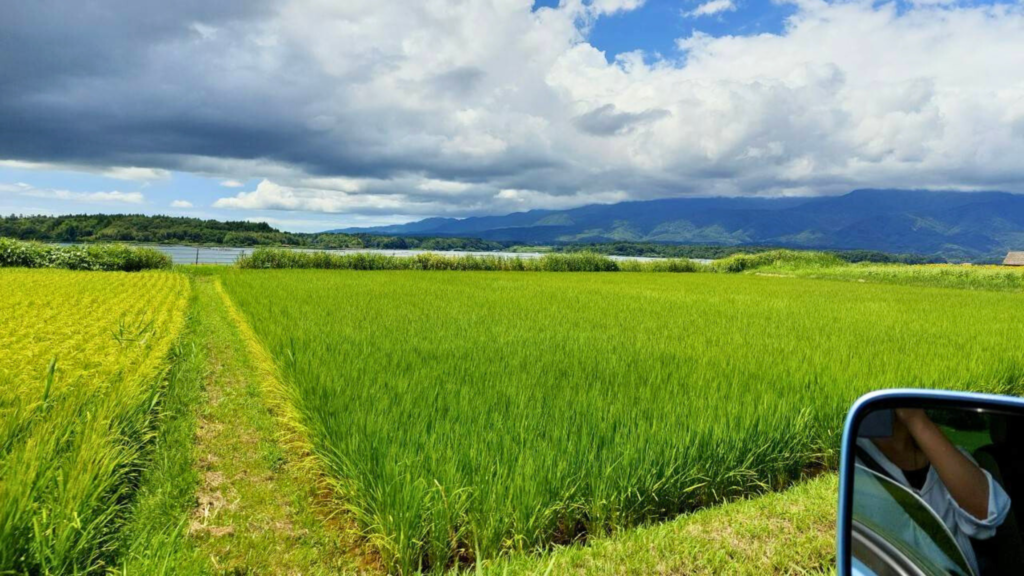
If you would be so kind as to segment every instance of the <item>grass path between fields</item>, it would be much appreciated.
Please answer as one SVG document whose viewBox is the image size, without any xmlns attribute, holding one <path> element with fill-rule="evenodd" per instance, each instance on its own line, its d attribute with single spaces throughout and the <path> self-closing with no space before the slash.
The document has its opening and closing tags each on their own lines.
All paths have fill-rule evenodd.
<svg viewBox="0 0 1024 576">
<path fill-rule="evenodd" d="M 353 535 L 319 507 L 315 486 L 293 452 L 282 445 L 279 423 L 269 409 L 267 371 L 253 355 L 251 343 L 246 340 L 214 278 L 199 276 L 195 283 L 208 369 L 204 400 L 199 411 L 195 451 L 199 479 L 196 494 L 197 505 L 188 524 L 190 537 L 216 573 L 247 574 L 316 574 L 363 573 L 362 560 L 354 553 Z"/>
</svg>

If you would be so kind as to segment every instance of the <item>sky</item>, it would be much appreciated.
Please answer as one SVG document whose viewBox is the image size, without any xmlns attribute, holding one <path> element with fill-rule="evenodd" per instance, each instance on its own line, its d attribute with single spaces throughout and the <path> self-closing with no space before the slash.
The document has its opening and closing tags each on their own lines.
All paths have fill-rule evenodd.
<svg viewBox="0 0 1024 576">
<path fill-rule="evenodd" d="M 886 2 L 795 0 L 189 0 L 170 2 L 125 0 L 10 2 L 0 22 L 0 214 L 137 213 L 264 221 L 284 230 L 305 231 L 399 223 L 435 216 L 459 217 L 681 196 L 781 196 L 839 194 L 863 187 L 1024 191 L 1024 0 L 985 1 L 925 0 Z"/>
</svg>

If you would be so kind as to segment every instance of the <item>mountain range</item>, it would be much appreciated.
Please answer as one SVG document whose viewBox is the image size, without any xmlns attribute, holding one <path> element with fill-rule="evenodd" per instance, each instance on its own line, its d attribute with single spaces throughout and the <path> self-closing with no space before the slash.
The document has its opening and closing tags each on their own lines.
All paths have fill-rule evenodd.
<svg viewBox="0 0 1024 576">
<path fill-rule="evenodd" d="M 585 206 L 566 210 L 535 210 L 499 216 L 456 218 L 432 218 L 401 225 L 335 230 L 331 232 L 470 237 L 492 240 L 542 244 L 584 242 L 633 241 L 685 244 L 764 245 L 812 249 L 860 249 L 942 256 L 954 260 L 991 260 L 1003 256 L 1008 250 L 1024 250 L 1024 195 L 1001 192 L 970 192 L 864 189 L 837 196 L 768 198 L 739 198 L 731 197 L 679 198 Z"/>
</svg>

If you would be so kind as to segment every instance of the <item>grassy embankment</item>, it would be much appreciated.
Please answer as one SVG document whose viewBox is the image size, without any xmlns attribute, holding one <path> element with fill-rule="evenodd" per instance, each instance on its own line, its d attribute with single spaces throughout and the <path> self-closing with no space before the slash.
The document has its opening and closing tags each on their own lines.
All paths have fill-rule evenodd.
<svg viewBox="0 0 1024 576">
<path fill-rule="evenodd" d="M 836 504 L 838 488 L 837 476 L 830 474 L 802 483 L 786 491 L 742 500 L 698 511 L 671 521 L 626 531 L 590 541 L 586 547 L 577 546 L 560 548 L 542 557 L 521 555 L 486 563 L 480 570 L 483 574 L 498 576 L 539 575 L 652 575 L 730 575 L 821 574 L 834 573 Z"/>
<path fill-rule="evenodd" d="M 740 496 L 781 488 L 809 472 L 833 466 L 843 413 L 857 395 L 876 388 L 911 386 L 1006 391 L 1024 386 L 1024 354 L 1019 347 L 1024 317 L 1017 295 L 733 275 L 504 274 L 389 272 L 225 271 L 225 287 L 276 360 L 309 441 L 372 545 L 395 571 L 448 566 L 517 551 L 533 551 L 672 516 Z"/>
<path fill-rule="evenodd" d="M 199 278 L 196 283 L 211 368 L 204 407 L 201 412 L 198 445 L 202 478 L 198 494 L 199 508 L 193 516 L 193 533 L 220 570 L 238 573 L 316 574 L 361 573 L 374 570 L 376 560 L 359 550 L 348 519 L 331 517 L 330 494 L 317 480 L 302 441 L 282 424 L 290 406 L 285 402 L 273 364 L 248 327 L 213 278 Z"/>
</svg>

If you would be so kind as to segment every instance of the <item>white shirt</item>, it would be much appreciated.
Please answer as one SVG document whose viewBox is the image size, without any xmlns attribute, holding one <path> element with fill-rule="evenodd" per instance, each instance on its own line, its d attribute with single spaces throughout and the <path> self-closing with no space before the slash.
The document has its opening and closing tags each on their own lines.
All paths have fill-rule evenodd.
<svg viewBox="0 0 1024 576">
<path fill-rule="evenodd" d="M 978 563 L 970 539 L 984 540 L 992 537 L 1005 519 L 1010 509 L 1010 498 L 1002 487 L 995 482 L 988 471 L 981 469 L 988 482 L 989 496 L 987 517 L 982 521 L 962 509 L 953 498 L 938 475 L 934 466 L 930 466 L 926 479 L 920 491 L 911 487 L 901 469 L 891 462 L 870 439 L 857 439 L 857 445 L 864 450 L 897 482 L 914 491 L 924 500 L 941 519 L 953 535 L 975 573 L 979 570 Z M 957 447 L 971 462 L 977 464 L 973 457 L 961 448 Z"/>
</svg>

